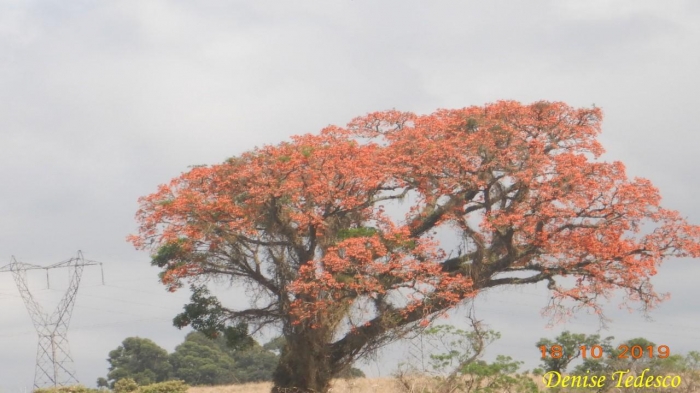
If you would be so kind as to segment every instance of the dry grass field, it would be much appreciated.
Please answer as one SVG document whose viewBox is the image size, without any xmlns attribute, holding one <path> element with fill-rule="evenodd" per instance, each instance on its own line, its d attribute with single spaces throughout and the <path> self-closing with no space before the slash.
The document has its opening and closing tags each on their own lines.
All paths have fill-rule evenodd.
<svg viewBox="0 0 700 393">
<path fill-rule="evenodd" d="M 384 378 L 362 378 L 346 380 L 342 379 L 334 380 L 330 393 L 400 393 L 406 391 L 399 388 L 397 380 L 391 376 Z M 208 387 L 193 387 L 188 390 L 188 393 L 269 393 L 272 383 L 252 383 L 248 384 Z M 541 377 L 533 377 L 541 390 L 544 387 L 542 383 Z M 421 385 L 420 381 L 415 381 L 417 385 Z"/>
<path fill-rule="evenodd" d="M 396 387 L 396 383 L 394 378 L 389 377 L 385 378 L 361 378 L 348 380 L 340 379 L 333 381 L 331 393 L 392 393 L 400 391 Z M 189 389 L 188 393 L 269 393 L 272 383 L 252 383 L 248 384 L 210 387 L 193 387 Z"/>
<path fill-rule="evenodd" d="M 376 378 L 338 379 L 333 382 L 330 393 L 417 393 L 423 391 L 434 391 L 436 381 L 429 378 L 416 376 L 405 380 L 409 382 L 409 389 L 401 387 L 399 382 L 395 377 Z M 253 383 L 248 384 L 208 387 L 191 387 L 187 393 L 269 393 L 272 386 L 272 383 Z M 653 392 L 696 393 L 700 392 L 698 383 L 700 379 L 697 374 L 682 374 L 683 382 L 678 388 L 668 388 L 659 390 L 655 388 L 613 388 L 610 392 L 620 393 L 625 392 Z M 530 375 L 540 392 L 548 393 L 554 390 L 545 386 L 541 376 Z M 573 389 L 577 392 L 593 392 L 590 388 Z M 572 392 L 568 389 L 561 392 Z"/>
</svg>

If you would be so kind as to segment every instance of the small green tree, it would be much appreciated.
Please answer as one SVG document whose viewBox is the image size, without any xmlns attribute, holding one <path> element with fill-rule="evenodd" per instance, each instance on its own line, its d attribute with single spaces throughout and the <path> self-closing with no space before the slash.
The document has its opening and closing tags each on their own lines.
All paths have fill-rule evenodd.
<svg viewBox="0 0 700 393">
<path fill-rule="evenodd" d="M 498 355 L 495 362 L 489 364 L 485 361 L 479 360 L 464 366 L 460 371 L 461 374 L 472 377 L 465 382 L 461 391 L 465 392 L 492 393 L 510 392 L 517 393 L 537 393 L 539 390 L 533 380 L 528 377 L 526 373 L 519 373 L 518 371 L 523 362 L 513 360 L 510 356 Z"/>
<path fill-rule="evenodd" d="M 443 393 L 461 392 L 466 393 L 538 393 L 538 387 L 526 373 L 519 373 L 518 370 L 522 363 L 507 356 L 498 356 L 495 362 L 490 363 L 480 360 L 486 346 L 501 337 L 499 333 L 491 330 L 483 330 L 477 321 L 472 320 L 472 331 L 464 330 L 447 325 L 440 325 L 426 329 L 422 335 L 428 347 L 429 369 L 418 370 L 414 365 L 403 364 L 396 374 L 400 387 L 404 392 Z M 432 379 L 426 380 L 426 375 L 431 375 Z M 426 353 L 420 353 L 423 358 Z"/>
<path fill-rule="evenodd" d="M 107 375 L 107 382 L 110 388 L 114 388 L 116 382 L 122 379 L 129 378 L 133 379 L 138 385 L 145 385 L 168 380 L 172 369 L 168 359 L 168 354 L 166 350 L 160 347 L 151 340 L 138 337 L 129 337 L 124 340 L 121 345 L 114 350 L 110 351 L 108 359 L 109 365 L 109 371 Z M 104 379 L 98 380 L 98 384 L 105 383 Z"/>
</svg>

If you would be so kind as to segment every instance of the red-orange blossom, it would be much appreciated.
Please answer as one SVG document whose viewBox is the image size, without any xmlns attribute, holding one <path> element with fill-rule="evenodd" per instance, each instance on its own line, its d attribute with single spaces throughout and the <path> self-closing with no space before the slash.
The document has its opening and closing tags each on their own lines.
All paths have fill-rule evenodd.
<svg viewBox="0 0 700 393">
<path fill-rule="evenodd" d="M 700 256 L 700 227 L 689 225 L 677 212 L 661 208 L 659 192 L 647 179 L 628 179 L 622 163 L 597 161 L 603 150 L 597 139 L 603 114 L 597 108 L 574 109 L 562 103 L 539 102 L 529 105 L 505 101 L 478 107 L 437 111 L 427 116 L 395 111 L 376 112 L 355 119 L 345 127 L 327 126 L 320 134 L 296 136 L 289 142 L 258 148 L 216 165 L 193 168 L 141 200 L 137 218 L 141 231 L 129 239 L 137 248 L 157 250 L 177 243 L 177 251 L 163 264 L 162 282 L 174 290 L 183 279 L 221 275 L 242 280 L 268 295 L 269 303 L 253 305 L 247 310 L 230 310 L 230 318 L 265 323 L 271 318 L 292 332 L 296 329 L 325 329 L 329 356 L 346 359 L 377 338 L 441 312 L 489 287 L 547 282 L 555 303 L 567 299 L 600 312 L 598 298 L 619 289 L 648 309 L 662 299 L 648 281 L 663 260 L 671 256 Z M 449 253 L 434 234 L 438 228 L 449 228 L 463 243 L 461 254 Z M 344 336 L 341 321 L 351 321 L 355 328 Z M 566 275 L 577 278 L 569 287 L 556 280 Z M 400 217 L 383 210 L 390 207 L 404 210 Z M 351 318 L 363 308 L 363 317 Z M 352 334 L 370 338 L 353 339 Z"/>
</svg>

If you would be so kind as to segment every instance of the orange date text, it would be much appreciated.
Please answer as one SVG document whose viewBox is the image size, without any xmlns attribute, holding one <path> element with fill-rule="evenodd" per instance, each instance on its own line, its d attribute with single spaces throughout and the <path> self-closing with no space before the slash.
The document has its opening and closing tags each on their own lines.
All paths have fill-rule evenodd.
<svg viewBox="0 0 700 393">
<path fill-rule="evenodd" d="M 608 356 L 620 359 L 639 359 L 644 357 L 664 359 L 670 357 L 670 348 L 666 345 L 661 345 L 657 347 L 651 346 L 631 345 L 633 346 L 624 345 L 620 345 L 615 353 Z M 597 359 L 602 358 L 605 354 L 603 347 L 599 345 L 594 345 L 590 346 L 582 345 L 575 349 L 577 354 L 569 353 L 560 345 L 553 345 L 551 346 L 540 346 L 541 356 L 543 359 L 549 357 L 554 359 L 567 358 L 572 358 L 580 356 L 584 359 L 590 358 Z"/>
</svg>

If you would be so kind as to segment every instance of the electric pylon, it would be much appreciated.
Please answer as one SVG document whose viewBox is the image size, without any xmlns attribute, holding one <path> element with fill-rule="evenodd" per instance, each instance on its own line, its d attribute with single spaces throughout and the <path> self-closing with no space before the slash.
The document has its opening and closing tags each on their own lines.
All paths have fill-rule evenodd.
<svg viewBox="0 0 700 393">
<path fill-rule="evenodd" d="M 10 264 L 0 268 L 0 272 L 12 272 L 16 284 L 38 334 L 38 343 L 35 372 L 34 388 L 70 386 L 78 383 L 73 359 L 70 354 L 67 333 L 83 270 L 85 266 L 96 265 L 103 265 L 99 262 L 85 260 L 79 250 L 77 257 L 48 266 L 41 266 L 18 262 L 13 256 Z M 69 284 L 66 291 L 58 305 L 51 315 L 47 314 L 42 307 L 34 298 L 29 290 L 26 271 L 42 269 L 46 271 L 47 281 L 47 288 L 49 284 L 49 277 L 48 270 L 56 268 L 68 268 L 70 272 Z M 104 274 L 102 280 L 104 284 Z"/>
</svg>

